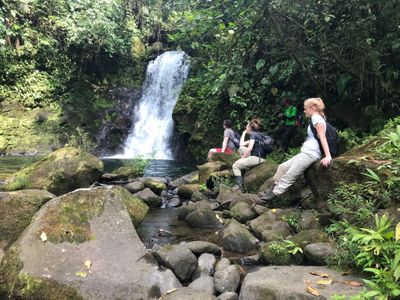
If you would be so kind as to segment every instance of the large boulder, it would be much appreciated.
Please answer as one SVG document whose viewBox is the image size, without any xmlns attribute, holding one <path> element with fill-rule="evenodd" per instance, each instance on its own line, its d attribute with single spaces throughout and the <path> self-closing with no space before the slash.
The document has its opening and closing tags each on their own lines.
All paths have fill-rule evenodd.
<svg viewBox="0 0 400 300">
<path fill-rule="evenodd" d="M 242 253 L 246 253 L 250 251 L 255 250 L 258 242 L 258 239 L 254 237 L 246 227 L 233 219 L 228 222 L 226 226 L 223 230 L 221 234 L 221 241 L 223 245 L 223 248 L 229 251 L 237 252 Z"/>
<path fill-rule="evenodd" d="M 158 195 L 162 195 L 161 194 L 162 191 L 167 189 L 167 185 L 161 180 L 157 178 L 153 177 L 148 177 L 150 178 L 146 178 L 143 182 L 144 185 Z"/>
<path fill-rule="evenodd" d="M 174 189 L 184 184 L 193 184 L 198 183 L 199 176 L 199 172 L 198 171 L 194 171 L 174 180 L 169 182 L 168 185 L 171 189 Z"/>
<path fill-rule="evenodd" d="M 193 193 L 199 191 L 199 184 L 184 184 L 178 187 L 178 196 L 184 199 L 190 199 Z"/>
<path fill-rule="evenodd" d="M 313 265 L 326 265 L 327 263 L 327 259 L 332 256 L 334 255 L 335 247 L 335 245 L 331 243 L 325 243 L 315 243 L 307 245 L 304 249 L 304 255 L 308 262 Z"/>
<path fill-rule="evenodd" d="M 329 269 L 325 267 L 309 266 L 266 266 L 250 272 L 247 274 L 242 283 L 239 298 L 241 300 L 272 300 L 277 299 L 281 300 L 298 299 L 306 300 L 319 299 L 329 299 L 336 294 L 342 295 L 349 299 L 365 289 L 362 285 L 354 287 L 344 284 L 343 281 L 355 281 L 362 282 L 362 280 L 351 276 L 344 277 L 340 272 Z M 328 274 L 328 278 L 333 280 L 332 285 L 325 285 L 321 288 L 315 283 L 322 278 L 311 274 Z M 307 293 L 307 283 L 313 288 L 318 290 L 321 296 L 317 297 Z"/>
<path fill-rule="evenodd" d="M 328 195 L 341 183 L 351 183 L 356 182 L 361 183 L 370 180 L 367 176 L 363 175 L 366 171 L 367 168 L 372 170 L 384 179 L 387 175 L 385 168 L 379 168 L 388 161 L 382 161 L 376 158 L 376 154 L 371 150 L 376 147 L 376 143 L 382 143 L 381 139 L 375 139 L 365 144 L 357 147 L 356 147 L 333 159 L 330 166 L 328 168 L 324 167 L 318 162 L 314 163 L 305 173 L 305 176 L 307 183 L 310 187 L 317 201 L 323 202 L 326 201 Z"/>
<path fill-rule="evenodd" d="M 192 241 L 186 243 L 187 247 L 196 255 L 198 256 L 204 253 L 210 253 L 216 255 L 221 255 L 221 248 L 217 245 L 213 243 L 205 241 Z"/>
<path fill-rule="evenodd" d="M 170 270 L 159 270 L 158 264 L 146 250 L 133 225 L 131 213 L 147 208 L 135 200 L 130 193 L 122 188 L 98 188 L 77 190 L 49 201 L 38 211 L 30 225 L 11 248 L 5 254 L 0 269 L 0 280 L 4 285 L 11 299 L 115 299 L 116 295 L 121 299 L 144 299 L 157 298 L 171 289 L 181 287 L 180 283 Z M 126 208 L 130 205 L 131 209 Z"/>
<path fill-rule="evenodd" d="M 196 279 L 191 283 L 190 283 L 188 287 L 194 290 L 207 293 L 207 294 L 214 295 L 215 293 L 214 278 L 211 276 L 209 276 L 205 275 L 207 276 L 202 276 Z"/>
<path fill-rule="evenodd" d="M 56 196 L 46 191 L 41 190 L 27 189 L 28 190 L 23 190 L 11 192 L 0 192 L 0 248 L 5 248 L 15 241 L 31 221 L 33 216 L 39 209 L 42 205 Z"/>
<path fill-rule="evenodd" d="M 303 249 L 308 245 L 311 244 L 316 243 L 331 242 L 331 240 L 327 234 L 323 231 L 319 229 L 312 229 L 308 230 L 303 230 L 301 231 L 297 234 L 288 239 L 292 241 L 296 244 Z"/>
<path fill-rule="evenodd" d="M 187 215 L 196 210 L 211 210 L 216 207 L 216 203 L 208 200 L 202 200 L 202 201 L 191 203 L 189 203 L 178 208 L 176 210 L 177 215 L 179 220 L 186 221 Z"/>
<path fill-rule="evenodd" d="M 160 207 L 162 203 L 162 202 L 161 198 L 157 195 L 149 188 L 145 188 L 145 189 L 138 192 L 133 195 L 141 199 L 148 205 L 151 207 Z"/>
<path fill-rule="evenodd" d="M 244 187 L 247 192 L 253 193 L 257 193 L 262 185 L 270 178 L 274 175 L 276 171 L 278 166 L 273 160 L 268 160 L 246 171 L 244 175 Z"/>
<path fill-rule="evenodd" d="M 195 271 L 192 277 L 192 280 L 195 279 L 199 278 L 203 276 L 211 276 L 214 274 L 216 261 L 216 257 L 213 255 L 208 253 L 204 253 L 199 257 L 197 266 Z"/>
<path fill-rule="evenodd" d="M 189 226 L 203 228 L 209 228 L 218 227 L 222 226 L 223 220 L 221 216 L 221 213 L 216 212 L 206 209 L 202 210 L 195 210 L 193 211 L 187 215 L 186 220 Z"/>
<path fill-rule="evenodd" d="M 263 262 L 267 264 L 276 265 L 282 265 L 301 264 L 303 260 L 303 256 L 299 251 L 294 255 L 288 252 L 287 245 L 285 241 L 272 241 L 262 244 L 260 251 L 260 257 Z"/>
<path fill-rule="evenodd" d="M 244 223 L 257 217 L 257 213 L 254 210 L 248 203 L 244 202 L 240 202 L 236 204 L 230 209 L 230 210 L 232 214 L 232 217 L 241 223 Z"/>
<path fill-rule="evenodd" d="M 239 285 L 241 277 L 239 268 L 235 265 L 231 265 L 221 270 L 216 271 L 214 275 L 215 288 L 218 292 L 222 293 L 229 292 L 235 292 L 237 289 Z"/>
<path fill-rule="evenodd" d="M 45 158 L 17 172 L 6 183 L 6 187 L 14 185 L 18 182 L 23 182 L 24 188 L 41 189 L 47 190 L 50 192 L 59 195 L 72 191 L 78 188 L 89 187 L 95 181 L 100 179 L 103 169 L 103 161 L 81 149 L 67 147 L 55 151 Z"/>
</svg>

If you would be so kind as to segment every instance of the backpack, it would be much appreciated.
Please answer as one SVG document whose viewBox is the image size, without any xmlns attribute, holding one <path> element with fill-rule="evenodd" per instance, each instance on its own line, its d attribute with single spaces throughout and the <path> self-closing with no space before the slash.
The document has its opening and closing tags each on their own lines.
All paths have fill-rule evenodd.
<svg viewBox="0 0 400 300">
<path fill-rule="evenodd" d="M 232 141 L 236 147 L 237 148 L 239 148 L 240 144 L 240 140 L 241 136 L 239 132 L 235 131 L 233 131 L 234 133 L 234 139 L 233 137 Z"/>
<path fill-rule="evenodd" d="M 259 144 L 265 154 L 268 154 L 272 152 L 273 150 L 274 141 L 272 137 L 265 133 L 263 133 L 259 132 L 259 140 L 256 140 Z M 259 158 L 261 155 L 261 153 L 259 153 Z"/>
<path fill-rule="evenodd" d="M 332 157 L 336 157 L 339 153 L 339 149 L 340 139 L 336 128 L 332 126 L 329 122 L 326 122 L 326 137 L 330 153 Z M 317 132 L 315 128 L 312 123 L 311 121 L 310 123 L 310 127 L 312 131 L 314 136 L 317 140 L 319 144 L 321 153 L 324 153 L 320 140 L 318 137 Z"/>
</svg>

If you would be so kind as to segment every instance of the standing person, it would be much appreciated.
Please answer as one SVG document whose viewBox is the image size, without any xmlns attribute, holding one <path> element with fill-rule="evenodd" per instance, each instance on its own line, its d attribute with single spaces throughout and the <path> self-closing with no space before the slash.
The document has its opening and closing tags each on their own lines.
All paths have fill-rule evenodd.
<svg viewBox="0 0 400 300">
<path fill-rule="evenodd" d="M 322 165 L 326 167 L 330 165 L 332 159 L 326 136 L 326 123 L 324 111 L 325 107 L 322 98 L 310 98 L 304 101 L 304 112 L 307 117 L 311 118 L 311 122 L 307 129 L 307 138 L 302 147 L 300 153 L 287 161 L 279 165 L 278 169 L 273 178 L 274 180 L 274 187 L 263 195 L 260 198 L 265 202 L 270 201 L 282 194 L 295 182 L 296 178 L 302 174 L 312 163 L 319 160 Z M 314 127 L 320 141 L 320 143 L 318 142 L 313 133 L 311 126 Z M 320 144 L 323 151 L 321 154 Z"/>
<path fill-rule="evenodd" d="M 284 121 L 283 125 L 279 128 L 276 134 L 278 137 L 278 145 L 282 148 L 284 152 L 287 152 L 291 137 L 292 137 L 296 129 L 296 121 L 297 109 L 295 105 L 289 99 L 285 99 L 283 103 L 285 108 L 284 113 L 279 116 L 285 120 L 282 121 Z"/>
<path fill-rule="evenodd" d="M 248 142 L 247 147 L 243 147 L 241 153 L 241 158 L 234 163 L 232 167 L 235 178 L 235 183 L 234 188 L 241 190 L 243 189 L 243 183 L 242 170 L 246 170 L 261 163 L 265 161 L 265 156 L 266 154 L 260 144 L 261 139 L 260 135 L 258 131 L 260 127 L 260 121 L 257 119 L 252 119 L 248 124 L 245 131 L 250 135 L 250 139 Z M 242 137 L 243 144 L 245 144 L 244 140 L 245 132 L 243 132 Z"/>
<path fill-rule="evenodd" d="M 208 154 L 207 159 L 210 159 L 214 153 L 218 153 L 223 152 L 227 154 L 233 154 L 236 149 L 235 145 L 233 141 L 235 139 L 235 135 L 233 130 L 232 129 L 232 122 L 229 120 L 224 120 L 223 124 L 224 132 L 224 136 L 222 144 L 222 148 L 213 148 L 209 150 Z"/>
</svg>

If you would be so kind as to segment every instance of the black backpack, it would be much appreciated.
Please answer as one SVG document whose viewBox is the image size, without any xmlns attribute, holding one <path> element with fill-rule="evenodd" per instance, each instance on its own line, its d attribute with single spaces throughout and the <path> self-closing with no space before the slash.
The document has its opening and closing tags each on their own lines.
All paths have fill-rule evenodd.
<svg viewBox="0 0 400 300">
<path fill-rule="evenodd" d="M 329 148 L 330 153 L 332 157 L 336 157 L 339 153 L 339 151 L 340 139 L 336 128 L 332 126 L 329 122 L 326 122 L 326 137 Z M 310 123 L 310 127 L 312 131 L 314 136 L 317 140 L 319 144 L 321 153 L 322 155 L 324 152 L 321 143 L 316 130 L 311 121 Z"/>
<path fill-rule="evenodd" d="M 239 148 L 240 144 L 240 140 L 241 136 L 239 132 L 235 131 L 233 131 L 234 133 L 234 139 L 232 139 L 232 141 L 237 148 Z"/>
<path fill-rule="evenodd" d="M 267 154 L 271 153 L 273 150 L 274 140 L 272 137 L 265 133 L 258 132 L 259 136 L 259 139 L 255 141 L 257 141 L 258 142 L 264 153 L 264 155 Z M 259 156 L 261 155 L 259 152 Z"/>
</svg>

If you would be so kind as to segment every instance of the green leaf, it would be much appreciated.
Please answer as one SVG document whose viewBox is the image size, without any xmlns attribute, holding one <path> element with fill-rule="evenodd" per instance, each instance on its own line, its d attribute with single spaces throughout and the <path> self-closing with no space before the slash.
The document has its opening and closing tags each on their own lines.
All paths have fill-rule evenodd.
<svg viewBox="0 0 400 300">
<path fill-rule="evenodd" d="M 257 71 L 265 65 L 265 60 L 263 59 L 259 59 L 256 64 L 256 69 Z"/>
</svg>

